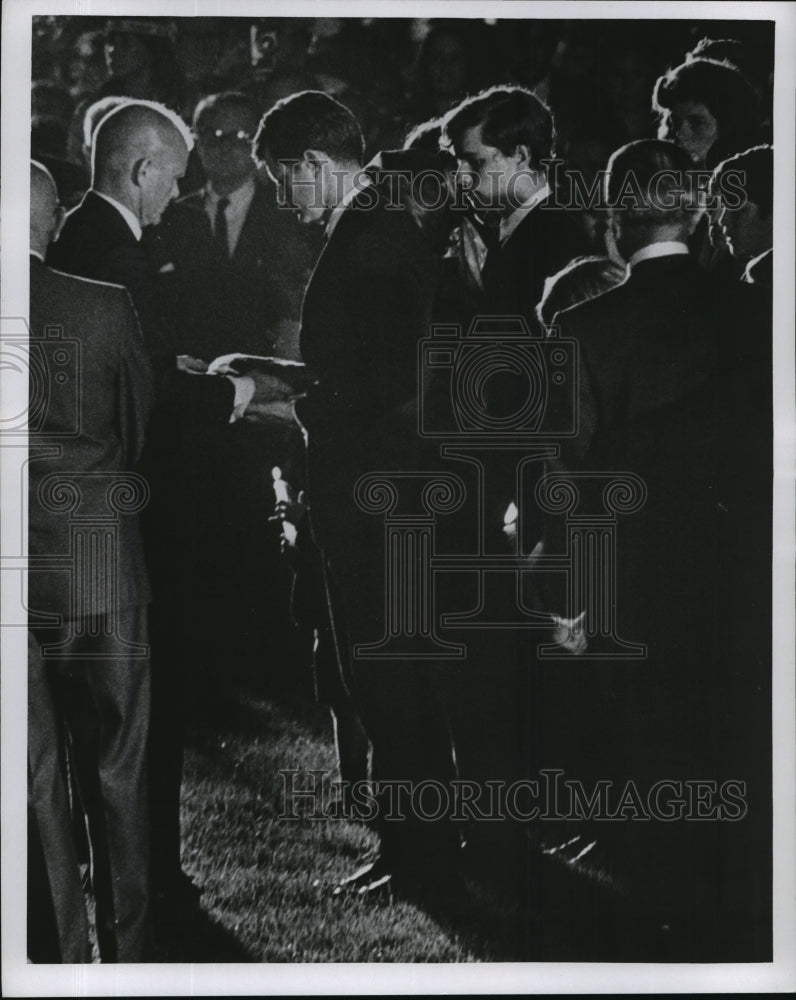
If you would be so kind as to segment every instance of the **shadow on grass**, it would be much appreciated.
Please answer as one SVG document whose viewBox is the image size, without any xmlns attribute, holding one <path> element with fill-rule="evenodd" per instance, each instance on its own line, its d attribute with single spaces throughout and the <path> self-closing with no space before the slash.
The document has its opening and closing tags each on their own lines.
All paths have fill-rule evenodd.
<svg viewBox="0 0 796 1000">
<path fill-rule="evenodd" d="M 467 895 L 454 901 L 429 897 L 415 898 L 415 904 L 482 961 L 649 961 L 655 951 L 658 960 L 665 961 L 666 946 L 650 922 L 640 922 L 627 901 L 614 886 L 602 883 L 590 873 L 541 854 L 526 842 L 524 860 L 516 866 L 501 865 L 497 859 L 510 856 L 510 852 L 494 853 L 489 857 L 470 857 L 465 867 Z"/>
<path fill-rule="evenodd" d="M 330 711 L 328 707 L 287 694 L 279 698 L 254 693 L 247 689 L 231 689 L 207 694 L 196 702 L 189 734 L 189 743 L 200 746 L 207 734 L 230 733 L 242 739 L 265 739 L 284 736 L 309 736 L 319 739 L 331 740 L 332 730 Z"/>
<path fill-rule="evenodd" d="M 200 908 L 182 913 L 177 917 L 156 916 L 154 923 L 155 931 L 155 950 L 153 961 L 161 963 L 240 963 L 255 962 L 259 960 L 249 952 L 235 935 Z"/>
</svg>

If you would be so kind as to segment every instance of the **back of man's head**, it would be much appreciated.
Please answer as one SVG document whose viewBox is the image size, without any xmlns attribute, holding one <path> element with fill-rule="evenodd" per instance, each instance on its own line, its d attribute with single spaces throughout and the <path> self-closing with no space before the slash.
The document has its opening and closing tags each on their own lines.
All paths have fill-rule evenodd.
<svg viewBox="0 0 796 1000">
<path fill-rule="evenodd" d="M 193 138 L 187 126 L 177 114 L 157 102 L 141 101 L 129 101 L 114 109 L 102 119 L 94 134 L 92 152 L 92 185 L 96 187 L 100 184 L 112 191 L 117 184 L 126 183 L 131 169 L 141 160 L 157 158 L 171 150 L 186 148 L 189 152 L 193 145 Z"/>
<path fill-rule="evenodd" d="M 47 169 L 37 161 L 31 161 L 30 172 L 30 249 L 44 257 L 57 228 L 59 220 L 58 216 L 59 200 L 55 181 Z"/>
<path fill-rule="evenodd" d="M 254 143 L 254 151 L 259 164 L 294 163 L 301 161 L 306 151 L 310 150 L 324 154 L 332 161 L 339 164 L 361 166 L 364 158 L 364 139 L 357 120 L 348 108 L 325 93 L 318 91 L 301 91 L 277 102 L 262 118 Z"/>
<path fill-rule="evenodd" d="M 104 117 L 120 106 L 128 102 L 128 98 L 110 95 L 102 98 L 93 103 L 86 109 L 83 119 L 83 140 L 84 150 L 88 155 L 88 159 L 90 160 L 94 136 Z"/>
<path fill-rule="evenodd" d="M 632 142 L 615 151 L 609 158 L 606 177 L 606 200 L 609 208 L 623 226 L 650 230 L 679 228 L 687 232 L 693 228 L 698 210 L 698 196 L 694 166 L 684 149 L 670 141 L 645 139 Z"/>
<path fill-rule="evenodd" d="M 761 217 L 768 219 L 772 217 L 773 209 L 773 147 L 769 145 L 759 145 L 724 161 L 715 168 L 711 181 L 711 193 L 720 193 L 723 188 L 733 186 L 737 194 L 740 188 L 746 201 L 754 204 L 758 207 Z"/>
<path fill-rule="evenodd" d="M 539 168 L 541 161 L 550 159 L 554 155 L 555 139 L 553 119 L 549 110 L 530 90 L 515 86 L 495 86 L 465 100 L 445 116 L 443 123 L 443 143 L 452 146 L 455 153 L 465 131 L 480 126 L 483 145 L 495 147 L 506 156 L 512 155 L 519 145 L 529 148 L 531 166 Z"/>
</svg>

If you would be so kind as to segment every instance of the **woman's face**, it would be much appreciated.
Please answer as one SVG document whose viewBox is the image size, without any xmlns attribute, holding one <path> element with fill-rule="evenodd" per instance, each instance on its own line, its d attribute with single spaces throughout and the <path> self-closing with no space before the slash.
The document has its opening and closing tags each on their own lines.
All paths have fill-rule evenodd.
<svg viewBox="0 0 796 1000">
<path fill-rule="evenodd" d="M 705 105 L 694 101 L 683 101 L 675 105 L 662 121 L 659 131 L 659 138 L 672 140 L 687 152 L 695 164 L 700 165 L 704 163 L 709 152 L 718 138 L 719 131 L 718 122 Z"/>
</svg>

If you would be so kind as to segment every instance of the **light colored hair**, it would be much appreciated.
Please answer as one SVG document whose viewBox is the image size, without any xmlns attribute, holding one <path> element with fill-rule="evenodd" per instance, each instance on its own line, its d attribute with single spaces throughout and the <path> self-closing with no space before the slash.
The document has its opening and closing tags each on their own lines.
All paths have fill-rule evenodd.
<svg viewBox="0 0 796 1000">
<path fill-rule="evenodd" d="M 172 130 L 179 135 L 189 152 L 193 149 L 194 139 L 189 127 L 178 114 L 159 102 L 144 100 L 128 100 L 116 107 L 102 118 L 93 135 L 92 150 L 92 179 L 108 168 L 113 169 L 113 161 L 118 158 L 125 159 L 138 147 L 152 153 L 152 143 L 166 143 Z"/>
</svg>

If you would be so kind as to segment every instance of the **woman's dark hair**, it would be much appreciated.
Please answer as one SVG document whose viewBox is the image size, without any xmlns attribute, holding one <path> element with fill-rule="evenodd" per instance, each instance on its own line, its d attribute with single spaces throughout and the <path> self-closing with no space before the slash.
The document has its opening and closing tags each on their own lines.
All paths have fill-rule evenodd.
<svg viewBox="0 0 796 1000">
<path fill-rule="evenodd" d="M 686 54 L 685 61 L 687 63 L 699 59 L 707 59 L 728 64 L 738 69 L 743 73 L 746 69 L 746 51 L 743 43 L 735 39 L 715 39 L 704 37 Z"/>
<path fill-rule="evenodd" d="M 752 146 L 759 140 L 760 115 L 757 98 L 753 89 L 744 76 L 735 67 L 709 59 L 696 58 L 671 69 L 657 80 L 652 97 L 653 110 L 661 114 L 674 108 L 677 104 L 688 101 L 703 104 L 717 121 L 718 137 L 707 154 L 706 166 L 713 167 L 727 157 Z"/>
<path fill-rule="evenodd" d="M 254 142 L 254 152 L 260 166 L 268 159 L 275 162 L 299 162 L 306 150 L 313 149 L 323 152 L 336 161 L 362 164 L 364 156 L 364 140 L 359 124 L 349 109 L 325 93 L 318 91 L 301 91 L 277 102 L 262 118 Z"/>
</svg>

